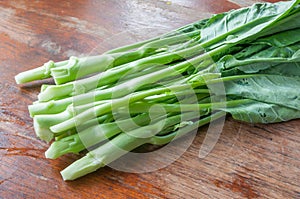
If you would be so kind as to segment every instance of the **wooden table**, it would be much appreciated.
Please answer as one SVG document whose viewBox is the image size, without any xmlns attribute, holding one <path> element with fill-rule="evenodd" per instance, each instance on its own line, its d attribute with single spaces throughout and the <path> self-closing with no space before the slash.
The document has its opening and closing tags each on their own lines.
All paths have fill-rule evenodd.
<svg viewBox="0 0 300 199">
<path fill-rule="evenodd" d="M 131 31 L 142 37 L 144 28 L 172 29 L 216 13 L 252 4 L 256 0 L 214 0 L 173 0 L 169 1 L 157 0 L 146 1 L 136 0 L 129 1 L 123 0 L 93 0 L 41 1 L 22 0 L 18 1 L 0 1 L 0 46 L 1 50 L 0 73 L 0 198 L 161 198 L 300 198 L 300 120 L 270 125 L 254 125 L 237 122 L 230 118 L 226 120 L 221 136 L 213 150 L 208 156 L 203 159 L 198 158 L 199 149 L 204 138 L 207 127 L 201 128 L 191 147 L 176 161 L 165 168 L 149 173 L 135 174 L 117 171 L 108 167 L 75 181 L 65 183 L 58 172 L 79 157 L 72 154 L 55 160 L 45 159 L 44 152 L 49 145 L 36 138 L 32 126 L 32 120 L 29 116 L 27 106 L 37 99 L 40 84 L 31 84 L 21 87 L 15 84 L 13 76 L 22 71 L 38 66 L 50 59 L 55 60 L 63 60 L 72 55 L 81 55 L 88 54 L 103 41 L 115 34 L 124 34 L 124 31 Z"/>
</svg>

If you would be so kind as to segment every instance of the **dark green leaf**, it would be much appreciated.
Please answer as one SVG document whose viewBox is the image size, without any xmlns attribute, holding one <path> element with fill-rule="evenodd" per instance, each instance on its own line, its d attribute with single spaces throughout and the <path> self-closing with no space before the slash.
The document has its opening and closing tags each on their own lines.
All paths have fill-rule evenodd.
<svg viewBox="0 0 300 199">
<path fill-rule="evenodd" d="M 274 104 L 269 103 L 265 103 L 253 100 L 251 103 L 244 104 L 240 104 L 239 106 L 225 108 L 224 111 L 229 112 L 232 116 L 234 119 L 246 122 L 253 123 L 272 123 L 286 121 L 293 119 L 300 118 L 300 111 L 290 108 Z"/>
<path fill-rule="evenodd" d="M 270 27 L 286 17 L 290 15 L 289 14 L 300 2 L 300 0 L 293 0 L 295 1 L 280 2 L 272 4 L 270 3 L 257 3 L 250 7 L 230 11 L 226 13 L 218 14 L 209 19 L 206 26 L 202 29 L 200 42 L 203 42 L 203 47 L 209 49 L 217 47 L 223 44 L 235 44 L 245 40 L 249 40 L 249 37 L 254 38 L 260 37 L 259 33 L 268 34 L 264 30 Z"/>
<path fill-rule="evenodd" d="M 271 103 L 295 109 L 300 110 L 300 94 L 299 90 L 300 86 L 300 78 L 292 77 L 288 77 L 277 75 L 243 75 L 239 76 L 235 76 L 227 78 L 224 78 L 224 83 L 227 96 L 228 95 L 233 95 L 255 100 L 267 103 Z"/>
</svg>

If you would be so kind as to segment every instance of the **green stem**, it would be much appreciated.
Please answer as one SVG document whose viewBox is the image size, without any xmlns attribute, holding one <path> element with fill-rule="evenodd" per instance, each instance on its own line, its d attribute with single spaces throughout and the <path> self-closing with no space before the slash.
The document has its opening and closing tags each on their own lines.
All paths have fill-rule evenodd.
<svg viewBox="0 0 300 199">
<path fill-rule="evenodd" d="M 174 75 L 178 75 L 179 71 L 183 72 L 187 68 L 197 64 L 203 60 L 205 60 L 215 54 L 218 54 L 220 50 L 225 50 L 229 48 L 229 46 L 224 46 L 210 52 L 206 54 L 203 54 L 199 56 L 164 69 L 154 72 L 156 73 L 147 74 L 143 76 L 135 78 L 127 82 L 123 82 L 123 83 L 114 87 L 103 90 L 96 90 L 95 92 L 82 94 L 77 96 L 54 101 L 51 101 L 48 103 L 32 104 L 34 105 L 29 106 L 29 111 L 32 116 L 37 114 L 50 113 L 55 113 L 63 111 L 64 109 L 74 101 L 78 104 L 83 104 L 90 100 L 94 100 L 98 101 L 100 100 L 121 97 L 127 94 L 148 83 L 150 84 L 155 82 L 161 79 Z M 113 75 L 108 75 L 107 78 L 113 78 Z M 162 60 L 160 56 L 157 61 Z M 147 65 L 147 58 L 146 60 L 144 64 Z M 133 68 L 139 65 L 134 64 Z M 51 107 L 54 109 L 50 110 L 50 108 Z"/>
<path fill-rule="evenodd" d="M 136 118 L 131 118 L 119 121 L 115 121 L 110 123 L 98 124 L 85 129 L 77 134 L 72 135 L 61 139 L 52 143 L 48 149 L 45 154 L 47 158 L 54 159 L 68 153 L 78 153 L 83 150 L 88 148 L 96 144 L 106 140 L 116 135 L 125 129 L 128 131 L 140 126 L 141 125 L 146 125 L 150 119 L 148 114 L 142 114 L 135 117 Z"/>
<path fill-rule="evenodd" d="M 68 106 L 74 102 L 76 102 L 74 106 L 79 106 L 77 105 L 84 104 L 93 103 L 96 101 L 95 96 L 96 98 L 96 94 L 94 95 L 90 95 L 92 94 L 88 93 L 83 96 L 79 96 L 66 98 L 58 100 L 53 100 L 46 102 L 36 102 L 31 105 L 28 106 L 29 112 L 31 117 L 34 117 L 35 115 L 52 114 L 56 114 L 64 111 L 67 107 Z M 163 97 L 170 99 L 169 98 L 173 96 L 175 94 L 169 94 Z M 101 100 L 98 96 L 97 100 Z M 176 95 L 180 95 L 177 92 Z M 87 99 L 92 99 L 92 102 L 91 100 Z"/>
<path fill-rule="evenodd" d="M 48 142 L 52 140 L 55 135 L 54 134 L 50 129 L 51 126 L 55 125 L 72 118 L 77 114 L 94 107 L 105 103 L 105 101 L 99 101 L 101 102 L 97 102 L 74 107 L 75 106 L 70 105 L 62 112 L 55 114 L 47 114 L 35 115 L 33 118 L 34 129 L 36 133 L 37 137 L 38 137 L 43 140 Z M 59 132 L 62 133 L 64 132 Z"/>
<path fill-rule="evenodd" d="M 129 133 L 122 133 L 110 141 L 94 150 L 93 150 L 88 153 L 82 158 L 76 161 L 63 170 L 61 174 L 64 180 L 73 180 L 77 178 L 81 177 L 89 173 L 93 172 L 117 159 L 136 148 L 146 143 L 150 143 L 165 144 L 171 141 L 175 138 L 179 138 L 203 125 L 208 123 L 213 120 L 217 119 L 225 115 L 225 112 L 219 112 L 186 126 L 179 129 L 171 134 L 173 136 L 169 136 L 157 137 L 152 133 L 157 134 L 157 129 L 159 129 L 162 124 L 159 122 L 153 125 L 149 125 L 135 130 Z M 177 123 L 180 116 L 175 116 L 171 119 L 167 119 L 167 123 L 164 127 L 172 126 Z"/>
<path fill-rule="evenodd" d="M 151 39 L 140 42 L 139 42 L 121 47 L 107 51 L 106 54 L 116 53 L 121 52 L 132 50 L 140 47 L 148 43 L 153 41 L 157 41 L 162 39 L 178 35 L 191 32 L 196 30 L 200 31 L 202 28 L 206 23 L 208 19 L 203 19 L 196 22 L 192 23 L 191 23 L 182 27 L 178 29 L 162 35 Z"/>
<path fill-rule="evenodd" d="M 157 41 L 162 41 L 169 38 L 186 34 L 187 38 L 190 33 L 192 34 L 200 31 L 202 27 L 206 24 L 207 19 L 204 19 L 187 25 L 176 30 L 165 34 L 155 38 L 140 42 L 125 46 L 111 50 L 106 52 L 106 54 L 116 54 L 120 55 L 122 53 L 144 46 L 145 44 Z M 47 63 L 43 66 L 27 71 L 23 72 L 19 74 L 15 77 L 17 83 L 20 84 L 42 79 L 49 78 L 51 77 L 50 68 L 44 66 L 51 62 L 52 68 L 57 67 L 66 67 L 70 61 L 66 60 L 66 61 L 57 62 L 55 63 L 51 61 Z M 84 60 L 89 59 L 86 57 L 84 58 L 79 58 Z M 80 59 L 79 62 L 81 62 Z"/>
<path fill-rule="evenodd" d="M 88 153 L 82 158 L 76 161 L 63 170 L 61 174 L 64 180 L 73 180 L 87 174 L 92 172 L 108 164 L 129 152 L 130 151 L 150 141 L 152 136 L 156 134 L 163 128 L 167 128 L 176 124 L 181 120 L 182 115 L 176 115 L 151 125 L 144 126 L 126 133 L 122 133 L 106 143 Z M 195 118 L 195 114 L 186 114 L 186 119 L 191 119 Z"/>
<path fill-rule="evenodd" d="M 67 130 L 83 123 L 95 117 L 95 116 L 99 116 L 107 113 L 125 105 L 125 107 L 128 103 L 132 103 L 153 95 L 160 94 L 164 92 L 175 92 L 193 88 L 194 86 L 198 86 L 197 82 L 191 84 L 187 84 L 171 86 L 166 88 L 158 88 L 150 90 L 143 91 L 136 93 L 131 94 L 133 95 L 128 95 L 121 98 L 113 99 L 108 103 L 94 107 L 83 112 L 70 119 L 63 122 L 50 127 L 50 131 L 58 133 Z"/>
<path fill-rule="evenodd" d="M 213 114 L 202 119 L 201 119 L 197 122 L 195 122 L 191 125 L 189 125 L 179 130 L 172 133 L 161 136 L 157 135 L 152 137 L 148 143 L 155 145 L 163 145 L 168 143 L 185 135 L 194 130 L 215 120 L 225 116 L 227 112 L 221 111 L 218 112 Z"/>
<path fill-rule="evenodd" d="M 157 54 L 157 52 L 165 51 L 168 49 L 161 49 L 167 45 L 172 45 L 190 40 L 190 39 L 196 35 L 199 35 L 199 31 L 192 32 L 164 39 L 159 42 L 155 41 L 148 43 L 138 49 L 134 51 L 110 54 L 103 54 L 98 56 L 92 57 L 88 57 L 85 59 L 79 59 L 72 57 L 67 65 L 63 67 L 55 68 L 51 69 L 51 74 L 57 84 L 62 84 L 67 82 L 72 81 L 85 76 L 91 74 L 98 72 L 102 72 L 108 69 L 138 60 L 145 57 L 149 59 L 149 55 Z"/>
<path fill-rule="evenodd" d="M 206 111 L 206 109 L 222 110 L 226 108 L 227 107 L 232 107 L 236 106 L 240 104 L 245 104 L 253 102 L 251 101 L 253 100 L 246 99 L 242 99 L 240 100 L 234 100 L 222 102 L 218 102 L 202 104 L 170 104 L 158 103 L 160 104 L 152 103 L 147 103 L 139 102 L 131 104 L 128 109 L 121 109 L 117 111 L 120 112 L 130 112 L 131 114 L 135 113 L 139 113 L 148 112 L 150 108 L 153 114 L 154 113 L 161 112 L 163 108 L 166 112 L 186 112 L 198 110 L 203 110 L 204 114 Z"/>
<path fill-rule="evenodd" d="M 59 114 L 51 115 L 38 115 L 33 118 L 34 120 L 33 125 L 34 123 L 34 129 L 36 133 L 37 137 L 48 142 L 52 140 L 54 136 L 52 132 L 49 128 L 51 126 L 55 124 L 60 123 L 73 117 L 72 111 L 68 108 L 65 111 Z"/>
<path fill-rule="evenodd" d="M 128 103 L 132 103 L 143 99 L 149 96 L 160 94 L 164 92 L 175 92 L 184 90 L 188 89 L 192 89 L 197 86 L 208 84 L 213 84 L 222 82 L 227 81 L 249 77 L 253 77 L 253 75 L 242 75 L 234 77 L 226 77 L 217 79 L 213 79 L 206 82 L 205 83 L 201 82 L 196 82 L 191 84 L 181 85 L 170 86 L 169 88 L 158 88 L 141 92 L 136 93 L 120 98 L 112 100 L 110 103 L 103 104 L 83 112 L 70 119 L 63 122 L 50 127 L 51 131 L 56 132 L 62 132 L 81 124 L 81 123 L 89 120 L 96 116 L 99 116 L 118 109 L 118 108 L 126 106 Z"/>
<path fill-rule="evenodd" d="M 67 61 L 65 61 L 54 63 L 53 61 L 49 61 L 42 66 L 36 68 L 20 73 L 19 74 L 15 76 L 16 83 L 19 84 L 27 83 L 35 80 L 39 80 L 49 78 L 51 77 L 50 68 L 60 67 L 67 63 Z"/>
</svg>

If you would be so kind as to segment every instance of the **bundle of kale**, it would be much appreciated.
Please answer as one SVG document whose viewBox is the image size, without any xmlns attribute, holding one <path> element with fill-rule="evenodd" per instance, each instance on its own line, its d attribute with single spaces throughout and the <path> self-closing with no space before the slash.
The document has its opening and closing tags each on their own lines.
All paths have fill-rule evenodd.
<svg viewBox="0 0 300 199">
<path fill-rule="evenodd" d="M 84 157 L 76 161 L 61 172 L 64 180 L 73 180 L 108 164 L 143 144 L 163 145 L 229 113 L 234 119 L 252 123 L 274 123 L 300 118 L 300 98 L 299 94 L 300 82 L 300 0 L 273 3 L 257 3 L 252 6 L 215 15 L 208 19 L 204 19 L 171 32 L 149 40 L 118 48 L 99 55 L 80 58 L 72 57 L 68 61 L 57 62 L 49 61 L 42 66 L 15 76 L 18 84 L 52 77 L 57 85 L 42 85 L 41 92 L 38 97 L 38 101 L 29 106 L 29 111 L 34 121 L 34 127 L 38 137 L 48 142 L 54 140 L 46 153 L 46 158 L 56 158 L 68 153 L 76 153 L 92 148 Z"/>
</svg>

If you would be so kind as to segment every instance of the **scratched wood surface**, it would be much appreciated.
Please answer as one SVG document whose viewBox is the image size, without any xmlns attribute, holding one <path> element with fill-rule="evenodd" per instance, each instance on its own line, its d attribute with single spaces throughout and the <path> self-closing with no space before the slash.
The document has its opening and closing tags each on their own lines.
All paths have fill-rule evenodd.
<svg viewBox="0 0 300 199">
<path fill-rule="evenodd" d="M 56 160 L 49 160 L 44 158 L 44 152 L 49 146 L 35 137 L 31 121 L 26 106 L 36 100 L 40 84 L 31 84 L 21 87 L 14 84 L 14 75 L 22 71 L 38 66 L 48 60 L 63 60 L 72 55 L 84 55 L 90 53 L 103 42 L 103 48 L 115 47 L 119 42 L 107 42 L 107 38 L 117 34 L 124 35 L 124 31 L 130 31 L 142 37 L 144 28 L 172 29 L 202 18 L 208 17 L 212 14 L 252 4 L 255 0 L 173 0 L 169 1 L 157 0 L 146 1 L 136 0 L 129 1 L 123 0 L 84 0 L 48 1 L 14 0 L 10 1 L 0 0 L 0 47 L 1 51 L 0 62 L 0 198 L 186 198 L 300 198 L 300 119 L 284 123 L 268 125 L 254 125 L 237 122 L 227 117 L 221 136 L 216 145 L 208 156 L 202 159 L 198 157 L 200 146 L 204 139 L 207 127 L 201 128 L 193 143 L 185 153 L 176 161 L 165 168 L 149 173 L 135 174 L 118 171 L 107 167 L 73 182 L 64 182 L 58 172 L 79 157 L 74 155 L 65 156 Z M 120 44 L 125 41 L 119 40 Z"/>
</svg>

